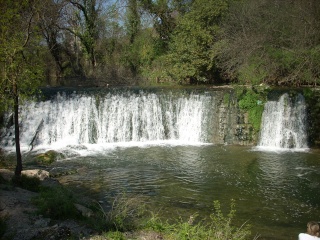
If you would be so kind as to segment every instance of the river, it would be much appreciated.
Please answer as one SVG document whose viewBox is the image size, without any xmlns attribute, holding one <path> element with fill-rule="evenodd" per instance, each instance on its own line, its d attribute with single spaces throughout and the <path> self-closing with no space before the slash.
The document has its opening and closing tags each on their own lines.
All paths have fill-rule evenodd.
<svg viewBox="0 0 320 240">
<path fill-rule="evenodd" d="M 262 131 L 258 147 L 231 145 L 212 142 L 212 136 L 222 134 L 227 128 L 217 113 L 223 109 L 216 92 L 173 92 L 129 90 L 131 91 L 109 91 L 102 94 L 68 92 L 58 93 L 48 100 L 29 102 L 21 111 L 21 143 L 24 154 L 24 165 L 31 168 L 30 156 L 53 149 L 59 152 L 61 157 L 48 168 L 52 174 L 69 173 L 73 174 L 58 176 L 59 181 L 105 204 L 110 204 L 115 196 L 123 193 L 141 197 L 141 201 L 163 217 L 170 219 L 176 219 L 180 216 L 186 219 L 191 215 L 197 213 L 201 219 L 213 212 L 213 202 L 218 199 L 226 216 L 229 210 L 231 199 L 235 199 L 236 211 L 235 225 L 240 226 L 244 223 L 252 225 L 253 236 L 260 235 L 260 239 L 297 239 L 298 233 L 305 231 L 307 222 L 311 220 L 319 221 L 320 211 L 320 160 L 320 150 L 309 149 L 306 140 L 306 109 L 303 97 L 298 94 L 294 101 L 286 93 L 278 100 L 266 103 L 261 127 Z M 14 149 L 13 128 L 2 130 L 2 138 L 0 144 L 4 149 Z"/>
</svg>

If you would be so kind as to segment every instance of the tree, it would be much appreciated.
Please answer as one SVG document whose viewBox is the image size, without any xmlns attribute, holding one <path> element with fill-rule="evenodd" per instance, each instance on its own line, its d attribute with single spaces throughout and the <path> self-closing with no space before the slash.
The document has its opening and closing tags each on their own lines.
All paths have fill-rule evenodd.
<svg viewBox="0 0 320 240">
<path fill-rule="evenodd" d="M 263 0 L 244 0 L 240 1 L 235 1 L 230 9 L 230 13 L 224 22 L 223 27 L 224 31 L 223 46 L 218 53 L 219 65 L 227 78 L 243 83 L 256 84 L 265 83 L 275 85 L 286 85 L 317 84 L 320 82 L 320 5 L 319 1 L 313 0 L 304 1 L 278 0 L 265 1 Z"/>
<path fill-rule="evenodd" d="M 172 36 L 172 40 L 169 45 L 169 51 L 164 61 L 166 62 L 165 68 L 170 76 L 177 81 L 182 81 L 186 79 L 194 79 L 198 81 L 207 82 L 213 80 L 216 69 L 215 59 L 217 54 L 216 47 L 221 29 L 219 25 L 224 15 L 227 13 L 229 4 L 227 0 L 195 0 L 192 5 L 190 11 L 183 15 L 179 20 L 176 28 Z"/>
<path fill-rule="evenodd" d="M 128 0 L 128 6 L 126 12 L 126 23 L 125 21 L 127 36 L 129 43 L 127 47 L 127 51 L 126 58 L 134 78 L 137 74 L 138 68 L 140 64 L 139 65 L 139 60 L 137 57 L 137 51 L 135 50 L 138 50 L 135 42 L 140 30 L 141 30 L 140 15 L 138 9 L 138 4 L 137 0 Z"/>
<path fill-rule="evenodd" d="M 69 64 L 65 64 L 65 60 L 63 56 L 64 50 L 62 42 L 62 33 L 61 29 L 64 24 L 62 23 L 63 15 L 63 8 L 65 7 L 65 3 L 61 1 L 47 0 L 43 0 L 41 3 L 43 7 L 43 11 L 39 12 L 39 25 L 43 36 L 47 44 L 49 51 L 55 62 L 55 66 L 50 65 L 47 67 L 55 69 L 56 75 L 57 80 L 64 76 L 64 72 Z"/>
<path fill-rule="evenodd" d="M 14 117 L 15 135 L 16 157 L 17 163 L 15 171 L 15 176 L 20 176 L 22 169 L 22 160 L 20 147 L 19 126 L 19 109 L 20 101 L 24 98 L 33 95 L 37 89 L 42 78 L 42 69 L 39 60 L 39 53 L 38 49 L 40 45 L 40 40 L 38 37 L 36 24 L 38 8 L 35 2 L 26 0 L 24 1 L 0 0 L 1 11 L 0 32 L 0 64 L 1 68 L 0 87 L 1 94 L 0 99 L 1 104 L 7 107 L 13 107 Z"/>
<path fill-rule="evenodd" d="M 180 7 L 180 5 L 174 3 L 181 1 L 159 0 L 154 1 L 152 0 L 139 0 L 144 10 L 151 14 L 153 21 L 153 27 L 160 37 L 158 39 L 160 47 L 160 51 L 166 51 L 170 38 L 171 34 L 174 29 L 175 25 L 175 17 L 178 13 L 176 7 Z"/>
<path fill-rule="evenodd" d="M 75 20 L 78 21 L 73 23 L 76 23 L 71 25 L 67 29 L 79 38 L 84 47 L 85 51 L 89 57 L 92 68 L 96 68 L 96 43 L 99 37 L 98 29 L 99 21 L 99 15 L 100 9 L 102 5 L 95 0 L 67 0 L 79 11 L 75 11 Z M 71 17 L 73 16 L 68 16 Z"/>
</svg>

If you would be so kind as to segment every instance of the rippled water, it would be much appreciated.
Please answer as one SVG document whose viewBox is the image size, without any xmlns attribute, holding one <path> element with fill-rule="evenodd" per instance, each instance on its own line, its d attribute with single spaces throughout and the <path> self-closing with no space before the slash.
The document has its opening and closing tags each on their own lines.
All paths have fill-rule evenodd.
<svg viewBox="0 0 320 240">
<path fill-rule="evenodd" d="M 320 151 L 312 150 L 305 152 L 262 152 L 248 147 L 207 145 L 191 146 L 163 145 L 150 145 L 146 146 L 117 147 L 100 149 L 100 151 L 74 150 L 73 156 L 55 163 L 52 168 L 52 172 L 67 169 L 76 169 L 79 173 L 60 177 L 60 181 L 93 196 L 98 200 L 108 202 L 117 194 L 124 192 L 146 196 L 148 205 L 155 209 L 162 209 L 158 212 L 166 217 L 188 216 L 196 212 L 203 216 L 210 214 L 213 208 L 213 200 L 220 200 L 223 209 L 228 210 L 230 205 L 230 200 L 235 198 L 237 214 L 236 224 L 240 225 L 247 221 L 251 224 L 253 234 L 261 234 L 260 239 L 297 239 L 298 232 L 304 232 L 307 221 L 312 220 L 320 221 L 320 193 Z"/>
</svg>

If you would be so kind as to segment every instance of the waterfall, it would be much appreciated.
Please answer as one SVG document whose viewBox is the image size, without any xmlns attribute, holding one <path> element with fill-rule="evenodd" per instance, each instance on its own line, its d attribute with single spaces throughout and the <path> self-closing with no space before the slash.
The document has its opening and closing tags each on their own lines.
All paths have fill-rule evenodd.
<svg viewBox="0 0 320 240">
<path fill-rule="evenodd" d="M 177 94 L 143 92 L 124 91 L 120 92 L 112 92 L 101 94 L 83 94 L 75 93 L 71 94 L 59 93 L 50 100 L 44 101 L 32 101 L 21 107 L 20 119 L 21 125 L 21 146 L 29 148 L 31 143 L 35 146 L 51 146 L 55 145 L 64 146 L 71 145 L 137 142 L 168 141 L 176 141 L 186 143 L 201 143 L 208 142 L 207 128 L 212 106 L 213 96 L 208 94 L 183 93 Z M 1 146 L 8 146 L 13 145 L 12 137 L 13 127 L 6 134 L 1 141 Z"/>
<path fill-rule="evenodd" d="M 264 111 L 262 117 L 261 132 L 258 147 L 270 148 L 283 149 L 304 149 L 308 148 L 307 144 L 306 115 L 306 106 L 304 98 L 301 94 L 298 94 L 294 97 L 290 98 L 289 94 L 285 93 L 280 98 L 278 101 L 269 101 L 265 104 Z"/>
</svg>

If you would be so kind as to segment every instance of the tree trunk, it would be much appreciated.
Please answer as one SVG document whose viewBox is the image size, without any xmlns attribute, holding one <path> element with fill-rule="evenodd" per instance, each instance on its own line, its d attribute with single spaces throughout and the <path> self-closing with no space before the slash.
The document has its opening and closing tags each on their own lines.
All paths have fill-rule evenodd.
<svg viewBox="0 0 320 240">
<path fill-rule="evenodd" d="M 20 142 L 19 123 L 19 99 L 17 87 L 17 83 L 14 81 L 13 85 L 14 103 L 14 117 L 15 133 L 15 137 L 16 153 L 16 157 L 17 163 L 15 171 L 15 175 L 17 176 L 21 176 L 22 168 L 22 160 L 20 148 Z"/>
</svg>

